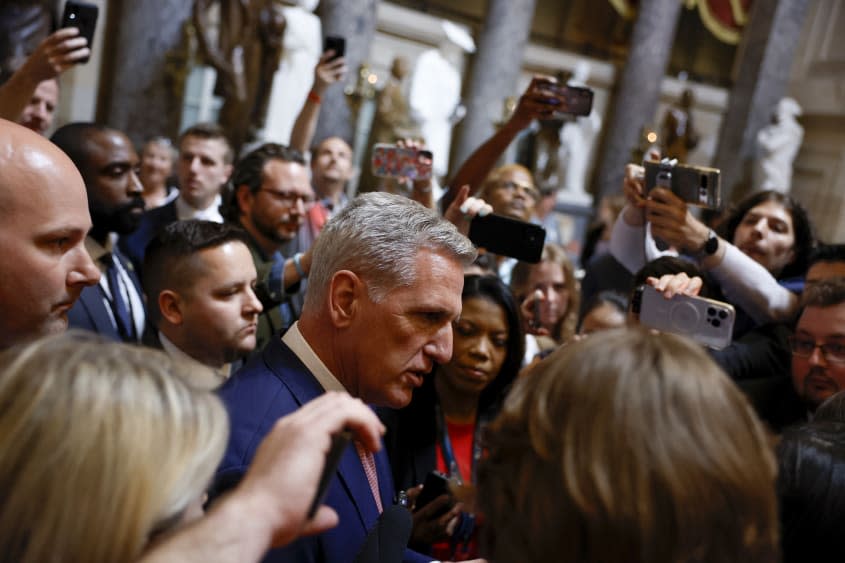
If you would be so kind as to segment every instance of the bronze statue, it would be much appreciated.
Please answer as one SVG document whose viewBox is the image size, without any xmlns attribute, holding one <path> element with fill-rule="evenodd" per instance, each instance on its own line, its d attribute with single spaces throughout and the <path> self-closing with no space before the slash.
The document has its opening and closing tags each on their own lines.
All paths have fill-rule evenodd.
<svg viewBox="0 0 845 563">
<path fill-rule="evenodd" d="M 210 26 L 207 20 L 208 11 L 215 0 L 195 0 L 193 18 L 201 51 L 205 59 L 218 73 L 214 93 L 224 99 L 218 121 L 225 129 L 236 152 L 247 142 L 253 139 L 264 124 L 274 75 L 279 65 L 282 52 L 282 44 L 286 23 L 280 0 L 218 0 L 220 14 L 216 45 L 210 41 Z"/>
<path fill-rule="evenodd" d="M 411 117 L 409 104 L 403 90 L 403 83 L 409 72 L 409 66 L 407 60 L 403 57 L 396 57 L 393 61 L 391 67 L 391 75 L 383 89 L 379 93 L 377 97 L 376 111 L 371 134 L 371 143 L 394 143 L 399 139 L 416 138 L 420 136 L 419 127 Z"/>
<path fill-rule="evenodd" d="M 698 143 L 699 137 L 694 127 L 691 108 L 692 109 L 694 98 L 692 90 L 687 89 L 682 93 L 679 103 L 669 108 L 665 114 L 662 122 L 660 143 L 663 149 L 662 156 L 670 158 L 677 158 L 679 162 L 687 162 L 688 151 L 695 148 Z"/>
</svg>

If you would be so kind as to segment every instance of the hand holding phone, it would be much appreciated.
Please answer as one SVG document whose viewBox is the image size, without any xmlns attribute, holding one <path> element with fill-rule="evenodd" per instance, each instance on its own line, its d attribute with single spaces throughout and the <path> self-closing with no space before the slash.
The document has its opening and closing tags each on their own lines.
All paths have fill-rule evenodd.
<svg viewBox="0 0 845 563">
<path fill-rule="evenodd" d="M 705 298 L 680 294 L 676 294 L 669 300 L 661 292 L 649 285 L 642 285 L 635 290 L 631 302 L 631 312 L 638 316 L 640 324 L 657 330 L 686 336 L 706 346 L 717 349 L 721 349 L 731 344 L 735 312 L 734 307 L 727 303 Z"/>
<path fill-rule="evenodd" d="M 426 475 L 422 490 L 416 500 L 415 509 L 419 510 L 444 494 L 451 496 L 449 478 L 445 475 L 436 471 L 432 471 Z M 434 517 L 444 514 L 449 511 L 454 502 L 454 500 L 443 506 L 437 513 L 431 516 Z"/>
<path fill-rule="evenodd" d="M 324 44 L 323 53 L 330 50 L 335 51 L 330 60 L 334 60 L 339 58 L 345 56 L 345 48 L 346 42 L 344 37 L 338 36 L 326 36 L 324 40 Z"/>
<path fill-rule="evenodd" d="M 93 39 L 98 17 L 98 6 L 91 3 L 74 0 L 67 0 L 64 9 L 61 26 L 62 28 L 73 27 L 78 28 L 81 36 L 87 40 L 87 44 L 90 50 L 93 45 Z M 86 63 L 90 59 L 90 55 L 82 59 L 78 59 L 78 63 L 82 64 Z"/>
</svg>

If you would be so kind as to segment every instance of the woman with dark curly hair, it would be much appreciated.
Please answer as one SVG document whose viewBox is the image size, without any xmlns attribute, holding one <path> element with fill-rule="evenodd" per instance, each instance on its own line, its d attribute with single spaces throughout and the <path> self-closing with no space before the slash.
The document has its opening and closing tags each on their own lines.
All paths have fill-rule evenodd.
<svg viewBox="0 0 845 563">
<path fill-rule="evenodd" d="M 522 360 L 524 340 L 518 306 L 509 289 L 497 277 L 467 275 L 464 284 L 461 316 L 453 322 L 454 341 L 452 358 L 447 364 L 437 365 L 420 389 L 415 391 L 411 404 L 402 410 L 380 412 L 388 429 L 384 440 L 390 459 L 397 491 L 409 490 L 412 503 L 429 472 L 436 470 L 448 477 L 451 483 L 468 485 L 475 482 L 476 466 L 481 453 L 479 436 L 486 424 L 497 414 L 506 392 L 516 377 Z M 462 512 L 460 503 L 452 505 L 449 498 L 444 495 L 424 507 L 416 507 L 411 547 L 431 554 L 436 559 L 456 561 L 476 558 L 476 521 L 472 514 Z"/>
<path fill-rule="evenodd" d="M 805 209 L 793 197 L 774 191 L 758 192 L 744 199 L 730 211 L 719 234 L 693 216 L 686 203 L 668 189 L 657 187 L 646 193 L 641 166 L 627 165 L 623 187 L 628 203 L 616 222 L 611 238 L 611 253 L 633 273 L 646 262 L 645 223 L 650 223 L 653 237 L 661 239 L 696 261 L 717 283 L 727 300 L 742 309 L 757 324 L 792 321 L 798 310 L 798 298 L 795 292 L 800 292 L 810 253 L 816 244 L 813 229 Z"/>
</svg>

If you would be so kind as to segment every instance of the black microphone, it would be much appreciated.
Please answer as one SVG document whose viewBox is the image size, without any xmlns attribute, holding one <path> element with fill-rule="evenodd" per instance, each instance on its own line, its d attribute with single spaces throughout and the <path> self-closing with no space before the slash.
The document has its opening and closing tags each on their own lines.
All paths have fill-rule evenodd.
<svg viewBox="0 0 845 563">
<path fill-rule="evenodd" d="M 360 551 L 355 559 L 355 563 L 401 563 L 412 531 L 412 515 L 404 506 L 394 505 L 385 509 L 368 535 Z"/>
</svg>

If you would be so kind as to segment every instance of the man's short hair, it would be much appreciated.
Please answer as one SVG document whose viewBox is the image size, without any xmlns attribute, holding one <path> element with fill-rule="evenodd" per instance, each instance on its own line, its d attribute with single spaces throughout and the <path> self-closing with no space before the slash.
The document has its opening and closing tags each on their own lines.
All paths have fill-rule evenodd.
<svg viewBox="0 0 845 563">
<path fill-rule="evenodd" d="M 845 303 L 845 278 L 829 278 L 831 279 L 822 280 L 807 285 L 801 299 L 802 310 L 808 307 L 829 307 Z"/>
<path fill-rule="evenodd" d="M 809 259 L 808 268 L 813 265 L 819 262 L 845 262 L 845 244 L 819 244 L 814 250 Z"/>
<path fill-rule="evenodd" d="M 90 139 L 94 134 L 103 132 L 112 131 L 112 129 L 103 125 L 91 122 L 74 122 L 65 125 L 56 130 L 50 138 L 50 141 L 60 148 L 69 157 L 85 177 L 85 172 L 84 168 L 87 163 L 90 149 L 88 145 Z"/>
<path fill-rule="evenodd" d="M 353 200 L 328 222 L 312 248 L 312 262 L 305 301 L 305 307 L 318 307 L 328 290 L 332 276 L 339 270 L 350 270 L 364 279 L 367 284 L 369 298 L 378 303 L 393 289 L 413 284 L 416 278 L 417 253 L 425 248 L 451 255 L 465 267 L 476 257 L 476 250 L 467 238 L 460 234 L 455 227 L 432 210 L 401 196 L 380 192 L 371 192 L 359 196 Z"/>
<path fill-rule="evenodd" d="M 306 162 L 302 154 L 297 150 L 284 145 L 273 143 L 266 143 L 248 153 L 239 160 L 235 166 L 230 181 L 231 188 L 228 199 L 223 208 L 224 215 L 228 221 L 238 222 L 240 211 L 237 201 L 237 191 L 240 186 L 246 185 L 253 194 L 259 191 L 263 181 L 263 172 L 266 163 L 273 160 L 296 163 L 305 166 Z"/>
<path fill-rule="evenodd" d="M 224 155 L 224 163 L 231 164 L 234 158 L 234 153 L 230 142 L 225 131 L 219 124 L 213 123 L 198 123 L 189 127 L 182 132 L 179 137 L 178 142 L 180 148 L 185 137 L 195 137 L 207 140 L 219 140 L 223 142 L 226 148 Z"/>
<path fill-rule="evenodd" d="M 202 274 L 201 268 L 192 258 L 202 250 L 219 247 L 227 243 L 235 241 L 247 244 L 247 235 L 241 229 L 229 224 L 198 220 L 186 220 L 171 223 L 164 227 L 147 246 L 142 271 L 142 283 L 145 293 L 153 304 L 150 306 L 151 313 L 157 313 L 157 299 L 161 291 L 168 289 L 183 290 L 191 286 L 196 278 Z"/>
</svg>

